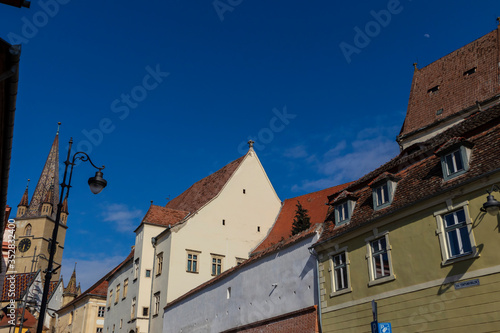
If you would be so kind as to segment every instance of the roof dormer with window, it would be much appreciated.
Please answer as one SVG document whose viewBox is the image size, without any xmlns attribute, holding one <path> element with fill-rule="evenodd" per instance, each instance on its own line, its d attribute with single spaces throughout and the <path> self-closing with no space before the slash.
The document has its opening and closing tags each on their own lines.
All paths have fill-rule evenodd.
<svg viewBox="0 0 500 333">
<path fill-rule="evenodd" d="M 333 202 L 334 210 L 335 221 L 335 225 L 338 226 L 349 223 L 356 203 L 357 197 L 352 193 L 347 191 L 343 191 Z"/>
<path fill-rule="evenodd" d="M 401 179 L 388 172 L 384 172 L 373 180 L 369 185 L 372 189 L 373 207 L 375 211 L 389 206 L 392 202 L 396 188 L 397 182 Z"/>
<path fill-rule="evenodd" d="M 440 156 L 443 175 L 443 179 L 447 181 L 468 171 L 472 151 L 471 149 L 473 145 L 471 142 L 463 138 L 453 138 L 436 151 L 436 155 Z"/>
</svg>

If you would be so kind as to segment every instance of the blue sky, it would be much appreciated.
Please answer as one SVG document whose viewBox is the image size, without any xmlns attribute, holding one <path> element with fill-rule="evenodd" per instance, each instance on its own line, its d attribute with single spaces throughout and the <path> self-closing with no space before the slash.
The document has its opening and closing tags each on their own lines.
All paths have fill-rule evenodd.
<svg viewBox="0 0 500 333">
<path fill-rule="evenodd" d="M 246 152 L 245 142 L 252 137 L 256 142 L 256 151 L 281 200 L 356 179 L 396 156 L 399 150 L 395 140 L 403 122 L 407 106 L 414 62 L 422 67 L 495 29 L 500 6 L 497 0 L 469 1 L 392 0 L 388 1 L 273 1 L 223 0 L 190 2 L 177 0 L 140 2 L 127 0 L 117 2 L 105 1 L 49 0 L 33 1 L 30 9 L 0 6 L 0 37 L 10 42 L 23 44 L 8 203 L 15 208 L 19 202 L 27 180 L 31 178 L 30 196 L 39 176 L 60 121 L 60 158 L 65 159 L 68 139 L 73 137 L 77 149 L 89 152 L 95 164 L 106 165 L 104 175 L 110 185 L 100 194 L 94 197 L 87 188 L 87 179 L 95 173 L 89 164 L 83 164 L 75 169 L 69 204 L 70 211 L 63 263 L 63 274 L 67 282 L 76 261 L 78 278 L 85 289 L 125 258 L 134 242 L 134 231 L 152 201 L 161 206 L 193 184 Z"/>
</svg>

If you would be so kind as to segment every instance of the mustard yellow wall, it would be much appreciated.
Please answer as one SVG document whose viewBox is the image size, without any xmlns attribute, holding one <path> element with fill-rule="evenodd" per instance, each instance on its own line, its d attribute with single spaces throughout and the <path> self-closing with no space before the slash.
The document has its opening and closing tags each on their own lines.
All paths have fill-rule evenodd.
<svg viewBox="0 0 500 333">
<path fill-rule="evenodd" d="M 59 316 L 56 324 L 55 331 L 57 333 L 95 333 L 98 327 L 103 327 L 104 322 L 104 318 L 98 318 L 98 306 L 106 306 L 106 300 L 102 297 L 88 297 L 81 301 L 77 302 L 74 307 L 72 306 L 59 313 Z M 72 321 L 70 320 L 71 312 L 73 313 L 72 317 Z M 117 326 L 115 331 L 119 331 Z"/>
<path fill-rule="evenodd" d="M 350 233 L 342 238 L 333 240 L 318 249 L 320 256 L 320 279 L 322 318 L 324 332 L 367 332 L 372 319 L 371 300 L 378 300 L 380 322 L 392 322 L 393 332 L 426 332 L 434 330 L 441 332 L 487 332 L 500 331 L 500 219 L 479 211 L 486 199 L 486 190 L 489 186 L 469 186 L 470 194 L 463 188 L 409 208 L 403 212 L 390 216 L 367 227 Z M 447 200 L 454 205 L 469 200 L 468 206 L 475 242 L 480 254 L 478 258 L 470 259 L 443 266 L 439 239 L 436 233 L 437 223 L 433 213 L 447 208 Z M 395 280 L 368 287 L 369 277 L 366 243 L 365 239 L 374 235 L 373 227 L 377 227 L 378 234 L 388 230 L 391 249 L 392 263 Z M 352 292 L 331 297 L 331 273 L 328 253 L 333 252 L 335 244 L 340 248 L 347 246 Z M 465 281 L 479 277 L 480 285 L 455 291 L 453 284 L 457 281 Z M 444 284 L 445 279 L 452 282 Z"/>
</svg>

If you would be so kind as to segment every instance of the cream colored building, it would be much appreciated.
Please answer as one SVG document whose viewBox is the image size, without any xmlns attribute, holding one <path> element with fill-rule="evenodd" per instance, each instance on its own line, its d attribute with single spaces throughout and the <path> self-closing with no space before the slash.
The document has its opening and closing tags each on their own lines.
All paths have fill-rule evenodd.
<svg viewBox="0 0 500 333">
<path fill-rule="evenodd" d="M 218 171 L 194 184 L 187 190 L 171 201 L 164 207 L 152 205 L 136 231 L 135 253 L 132 261 L 123 269 L 110 277 L 108 289 L 108 302 L 109 310 L 106 314 L 105 325 L 105 333 L 122 332 L 161 332 L 163 308 L 167 303 L 249 257 L 249 253 L 267 234 L 278 214 L 281 204 L 250 142 L 250 148 L 247 154 L 227 165 Z M 127 285 L 127 296 L 123 297 L 124 286 Z"/>
</svg>

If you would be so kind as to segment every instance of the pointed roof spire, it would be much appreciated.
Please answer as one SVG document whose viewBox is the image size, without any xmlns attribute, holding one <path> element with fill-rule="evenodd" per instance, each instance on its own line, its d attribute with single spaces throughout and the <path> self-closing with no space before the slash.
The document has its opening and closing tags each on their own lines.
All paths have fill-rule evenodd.
<svg viewBox="0 0 500 333">
<path fill-rule="evenodd" d="M 77 295 L 78 293 L 78 288 L 76 284 L 76 263 L 77 265 L 76 261 L 75 264 L 74 270 L 73 272 L 66 288 L 64 288 L 63 294 L 72 294 Z"/>
<path fill-rule="evenodd" d="M 41 212 L 42 204 L 47 196 L 47 194 L 54 185 L 59 183 L 59 137 L 57 132 L 45 164 L 31 200 L 28 210 L 25 217 L 37 217 L 41 216 Z M 51 202 L 55 208 L 59 201 L 59 191 L 55 188 L 53 188 Z M 52 217 L 55 218 L 56 209 L 53 209 Z"/>
<path fill-rule="evenodd" d="M 44 200 L 43 203 L 48 203 L 52 204 L 53 202 L 54 189 L 53 178 L 52 180 L 52 184 L 47 192 Z"/>
<path fill-rule="evenodd" d="M 28 188 L 30 180 L 29 178 L 26 187 L 26 188 L 19 204 L 18 207 L 21 206 L 26 206 L 26 208 L 29 204 Z"/>
<path fill-rule="evenodd" d="M 62 208 L 61 212 L 64 213 L 68 214 L 69 213 L 68 208 L 68 196 L 66 195 L 63 201 Z"/>
</svg>

